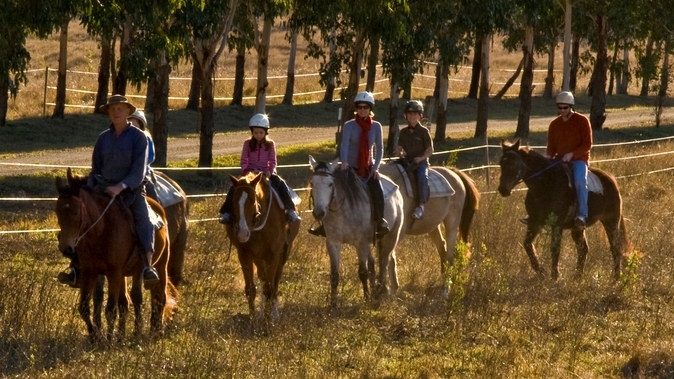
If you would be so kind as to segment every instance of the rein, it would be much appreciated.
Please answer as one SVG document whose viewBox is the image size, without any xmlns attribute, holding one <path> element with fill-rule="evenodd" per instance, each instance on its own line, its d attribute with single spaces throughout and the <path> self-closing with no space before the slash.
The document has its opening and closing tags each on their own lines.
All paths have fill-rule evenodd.
<svg viewBox="0 0 674 379">
<path fill-rule="evenodd" d="M 330 207 L 331 204 L 336 203 L 337 196 L 336 193 L 336 186 L 333 186 L 330 203 L 328 206 L 328 210 L 332 212 L 338 211 L 343 205 L 343 201 L 342 203 L 339 207 L 335 208 L 334 209 Z M 334 182 L 334 174 L 331 173 L 326 171 L 314 171 L 313 175 L 311 176 L 317 176 L 332 177 L 333 179 L 333 184 Z M 313 197 L 314 196 L 310 195 L 311 204 L 313 205 Z"/>
<path fill-rule="evenodd" d="M 528 176 L 524 178 L 519 178 L 516 182 L 513 187 L 525 181 L 536 177 L 548 170 L 555 167 L 564 162 L 561 160 L 555 160 L 553 163 L 540 170 L 535 172 Z M 525 166 L 527 166 L 526 165 L 516 152 L 512 151 L 508 152 L 516 155 L 522 162 Z M 518 171 L 518 175 L 519 177 L 519 173 Z"/>
<path fill-rule="evenodd" d="M 263 229 L 268 219 L 269 215 L 271 212 L 272 203 L 274 199 L 273 198 L 273 193 L 271 190 L 271 184 L 267 182 L 267 187 L 269 191 L 267 212 L 266 210 L 265 215 L 263 222 L 262 223 L 262 224 L 252 230 L 255 231 L 259 231 Z"/>
<path fill-rule="evenodd" d="M 88 232 L 93 229 L 93 228 L 103 217 L 116 198 L 112 197 L 103 211 L 96 221 L 83 233 L 76 238 L 73 248 L 74 249 Z M 82 211 L 81 214 L 81 219 L 80 223 L 83 224 L 84 215 L 86 212 L 86 208 L 84 202 L 78 197 L 74 197 L 80 202 Z"/>
</svg>

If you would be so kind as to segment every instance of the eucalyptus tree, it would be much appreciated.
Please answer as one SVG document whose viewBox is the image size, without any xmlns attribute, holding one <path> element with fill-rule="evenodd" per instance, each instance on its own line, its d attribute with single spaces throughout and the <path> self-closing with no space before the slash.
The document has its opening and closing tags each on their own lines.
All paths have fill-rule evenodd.
<svg viewBox="0 0 674 379">
<path fill-rule="evenodd" d="M 30 54 L 26 48 L 26 38 L 30 35 L 34 35 L 40 38 L 45 38 L 51 34 L 57 21 L 51 11 L 52 4 L 48 1 L 38 0 L 2 0 L 0 6 L 0 126 L 5 126 L 9 97 L 15 98 L 18 94 L 20 85 L 27 83 L 26 71 L 30 60 Z"/>
<path fill-rule="evenodd" d="M 200 110 L 201 118 L 200 130 L 199 167 L 211 167 L 213 160 L 212 149 L 213 145 L 214 125 L 213 115 L 214 109 L 214 100 L 212 76 L 215 66 L 227 43 L 228 35 L 231 29 L 238 2 L 238 0 L 188 0 L 184 6 L 177 12 L 177 23 L 189 36 L 188 45 L 201 69 L 201 106 Z"/>
<path fill-rule="evenodd" d="M 358 91 L 362 61 L 367 40 L 383 33 L 396 33 L 400 30 L 398 18 L 408 11 L 406 0 L 374 0 L 367 2 L 355 2 L 347 0 L 338 0 L 326 2 L 319 0 L 295 0 L 295 10 L 290 18 L 291 27 L 299 32 L 309 43 L 307 54 L 313 58 L 322 59 L 319 71 L 321 76 L 320 83 L 327 86 L 330 81 L 335 77 L 337 85 L 341 85 L 340 74 L 343 68 L 347 68 L 349 75 L 347 87 L 341 94 L 341 98 L 345 100 L 343 115 L 352 115 L 354 110 L 353 99 Z M 334 54 L 326 56 L 324 48 L 334 44 Z"/>
<path fill-rule="evenodd" d="M 56 91 L 55 104 L 52 115 L 53 118 L 63 118 L 65 113 L 66 91 L 66 85 L 68 34 L 68 29 L 70 21 L 75 18 L 81 9 L 85 7 L 85 0 L 62 0 L 57 2 L 53 8 L 49 8 L 54 14 L 54 19 L 56 30 L 60 32 L 59 41 L 59 50 L 58 71 Z"/>
</svg>

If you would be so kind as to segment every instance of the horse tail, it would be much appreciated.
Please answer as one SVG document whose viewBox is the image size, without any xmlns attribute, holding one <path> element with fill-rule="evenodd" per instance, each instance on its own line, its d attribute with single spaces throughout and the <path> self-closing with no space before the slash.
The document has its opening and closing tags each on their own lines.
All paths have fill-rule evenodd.
<svg viewBox="0 0 674 379">
<path fill-rule="evenodd" d="M 168 320 L 172 320 L 174 315 L 178 308 L 178 303 L 180 295 L 177 289 L 170 280 L 167 280 L 166 295 L 166 301 L 165 306 L 163 312 L 164 319 Z"/>
<path fill-rule="evenodd" d="M 623 257 L 630 255 L 633 250 L 632 245 L 627 233 L 627 229 L 624 217 L 621 214 L 619 227 L 620 229 L 620 250 Z"/>
<path fill-rule="evenodd" d="M 473 180 L 466 174 L 455 168 L 451 168 L 452 171 L 457 174 L 463 183 L 466 190 L 464 204 L 462 210 L 461 220 L 459 229 L 462 242 L 467 242 L 469 232 L 475 213 L 479 207 L 480 194 Z"/>
</svg>

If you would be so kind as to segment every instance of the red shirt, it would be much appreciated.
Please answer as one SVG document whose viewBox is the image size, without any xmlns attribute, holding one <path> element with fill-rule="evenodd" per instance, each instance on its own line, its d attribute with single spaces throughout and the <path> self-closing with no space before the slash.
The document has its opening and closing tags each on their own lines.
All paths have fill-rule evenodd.
<svg viewBox="0 0 674 379">
<path fill-rule="evenodd" d="M 590 154 L 590 150 L 592 146 L 592 132 L 589 120 L 585 115 L 573 112 L 568 120 L 564 121 L 560 115 L 550 123 L 548 131 L 547 155 L 552 158 L 560 159 L 569 152 L 573 152 L 573 156 L 572 160 L 581 160 L 589 163 Z"/>
</svg>

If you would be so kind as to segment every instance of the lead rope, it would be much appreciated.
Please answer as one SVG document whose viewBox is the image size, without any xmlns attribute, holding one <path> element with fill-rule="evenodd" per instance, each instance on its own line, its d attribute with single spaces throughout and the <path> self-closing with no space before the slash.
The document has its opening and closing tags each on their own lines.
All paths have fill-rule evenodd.
<svg viewBox="0 0 674 379">
<path fill-rule="evenodd" d="M 106 207 L 96 221 L 82 234 L 78 237 L 76 239 L 73 248 L 74 249 L 86 234 L 101 220 L 115 199 L 115 197 L 112 197 Z M 82 205 L 82 208 L 84 208 L 84 202 L 80 201 Z"/>
</svg>

